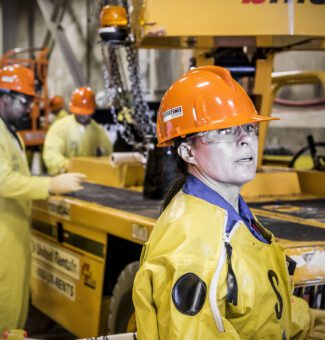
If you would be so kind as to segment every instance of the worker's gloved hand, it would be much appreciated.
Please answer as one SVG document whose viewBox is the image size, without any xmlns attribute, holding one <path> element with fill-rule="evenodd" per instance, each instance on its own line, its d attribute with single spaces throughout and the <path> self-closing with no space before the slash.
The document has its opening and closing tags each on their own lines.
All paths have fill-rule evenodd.
<svg viewBox="0 0 325 340">
<path fill-rule="evenodd" d="M 66 173 L 53 177 L 50 183 L 50 185 L 49 192 L 55 194 L 61 194 L 65 193 L 78 191 L 82 189 L 81 183 L 85 180 L 86 176 L 84 174 L 78 173 Z"/>
<path fill-rule="evenodd" d="M 309 340 L 318 340 L 325 339 L 325 310 L 310 309 L 311 321 L 311 326 L 310 331 L 307 338 Z"/>
<path fill-rule="evenodd" d="M 64 172 L 68 172 L 70 168 L 70 160 L 68 159 L 65 164 L 64 167 Z"/>
</svg>

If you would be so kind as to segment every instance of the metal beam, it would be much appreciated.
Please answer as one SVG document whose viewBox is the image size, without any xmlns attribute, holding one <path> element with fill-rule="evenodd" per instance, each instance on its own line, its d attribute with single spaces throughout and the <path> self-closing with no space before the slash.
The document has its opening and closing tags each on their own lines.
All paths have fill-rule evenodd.
<svg viewBox="0 0 325 340">
<path fill-rule="evenodd" d="M 57 44 L 60 48 L 65 61 L 68 68 L 72 76 L 74 82 L 76 86 L 80 86 L 85 85 L 85 78 L 83 73 L 82 68 L 75 55 L 65 35 L 64 28 L 60 25 L 52 21 L 50 17 L 49 13 L 52 13 L 52 5 L 50 1 L 46 0 L 37 0 L 37 2 L 47 27 L 51 33 L 53 38 Z"/>
</svg>

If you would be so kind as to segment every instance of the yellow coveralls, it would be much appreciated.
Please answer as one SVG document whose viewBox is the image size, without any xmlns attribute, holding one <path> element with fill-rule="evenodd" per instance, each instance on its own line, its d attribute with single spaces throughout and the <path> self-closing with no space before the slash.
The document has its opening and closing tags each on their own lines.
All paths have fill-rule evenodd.
<svg viewBox="0 0 325 340">
<path fill-rule="evenodd" d="M 52 124 L 53 124 L 63 118 L 69 115 L 67 111 L 65 109 L 61 109 L 56 116 Z"/>
<path fill-rule="evenodd" d="M 253 236 L 246 225 L 241 221 L 237 221 L 229 234 L 225 232 L 229 212 L 219 206 L 180 191 L 173 199 L 158 220 L 141 254 L 140 268 L 136 276 L 133 288 L 133 301 L 135 306 L 138 340 L 171 340 L 252 339 L 261 340 L 304 339 L 309 330 L 310 324 L 309 306 L 301 299 L 292 296 L 292 283 L 288 272 L 285 255 L 279 244 L 274 241 L 274 236 L 261 226 L 262 234 L 267 235 L 271 243 L 263 243 Z M 229 267 L 226 244 L 232 246 L 231 263 L 232 269 L 237 281 L 237 303 L 226 302 L 228 289 L 227 278 Z"/>
<path fill-rule="evenodd" d="M 84 126 L 80 124 L 76 121 L 75 116 L 72 114 L 61 119 L 50 127 L 45 138 L 43 153 L 43 158 L 49 173 L 52 175 L 64 172 L 67 167 L 69 162 L 69 158 L 79 156 L 96 156 L 100 151 L 100 155 L 109 155 L 112 151 L 112 146 L 106 133 L 102 127 L 93 120 L 88 125 Z"/>
<path fill-rule="evenodd" d="M 46 177 L 31 177 L 25 155 L 23 142 L 20 138 L 20 143 L 7 128 L 2 119 L 0 119 L 0 338 L 5 329 L 23 328 L 27 315 L 28 307 L 31 254 L 30 226 L 31 200 L 36 199 L 43 199 L 47 198 L 51 179 Z"/>
</svg>

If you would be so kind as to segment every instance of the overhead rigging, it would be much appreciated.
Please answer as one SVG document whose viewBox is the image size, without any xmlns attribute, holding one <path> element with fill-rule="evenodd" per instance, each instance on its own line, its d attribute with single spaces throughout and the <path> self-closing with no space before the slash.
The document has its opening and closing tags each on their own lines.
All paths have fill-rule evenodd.
<svg viewBox="0 0 325 340">
<path fill-rule="evenodd" d="M 101 26 L 98 32 L 101 38 L 101 47 L 103 62 L 103 70 L 106 105 L 109 109 L 115 124 L 121 123 L 123 127 L 121 131 L 121 135 L 125 142 L 131 146 L 134 150 L 146 153 L 152 144 L 155 133 L 155 126 L 153 114 L 144 98 L 144 94 L 141 80 L 139 67 L 138 52 L 135 46 L 135 40 L 131 32 L 130 25 L 130 19 L 128 1 L 123 1 L 123 6 L 117 6 L 108 4 L 102 8 L 100 16 Z M 127 78 L 125 72 L 122 58 L 125 54 L 126 58 Z"/>
</svg>

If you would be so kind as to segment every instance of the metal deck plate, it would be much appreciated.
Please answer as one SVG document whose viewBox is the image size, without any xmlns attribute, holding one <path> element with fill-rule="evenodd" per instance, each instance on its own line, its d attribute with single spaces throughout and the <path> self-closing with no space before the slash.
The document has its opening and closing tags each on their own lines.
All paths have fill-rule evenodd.
<svg viewBox="0 0 325 340">
<path fill-rule="evenodd" d="M 84 190 L 68 195 L 70 197 L 112 208 L 155 219 L 157 219 L 160 212 L 162 201 L 156 200 L 145 199 L 141 192 L 137 192 L 123 189 L 104 186 L 88 183 L 84 183 Z M 325 241 L 325 229 L 318 227 L 291 221 L 277 217 L 268 217 L 262 216 L 257 213 L 257 217 L 262 224 L 274 234 L 278 238 L 296 241 Z M 306 219 L 315 219 L 319 221 L 325 221 L 325 200 L 317 199 L 315 200 L 291 201 L 252 203 L 249 204 L 250 208 L 255 208 L 265 210 L 278 214 L 282 212 L 287 215 L 290 215 Z"/>
<path fill-rule="evenodd" d="M 293 241 L 307 241 L 305 242 L 314 241 L 325 241 L 325 229 L 313 226 L 302 224 L 297 222 L 293 222 L 277 218 L 260 216 L 257 214 L 256 216 L 263 226 L 272 232 L 277 238 L 290 240 Z"/>
<path fill-rule="evenodd" d="M 251 203 L 249 203 L 250 208 L 254 208 L 268 211 L 272 212 L 276 212 L 278 214 L 283 214 L 301 218 L 308 220 L 313 220 L 324 223 L 325 221 L 325 199 L 311 199 L 307 200 L 300 200 L 280 201 Z"/>
<path fill-rule="evenodd" d="M 84 189 L 78 192 L 69 194 L 67 196 L 108 207 L 155 219 L 159 217 L 162 201 L 160 200 L 153 200 L 144 198 L 141 192 L 132 191 L 130 190 L 105 186 L 89 183 L 83 183 Z"/>
</svg>

